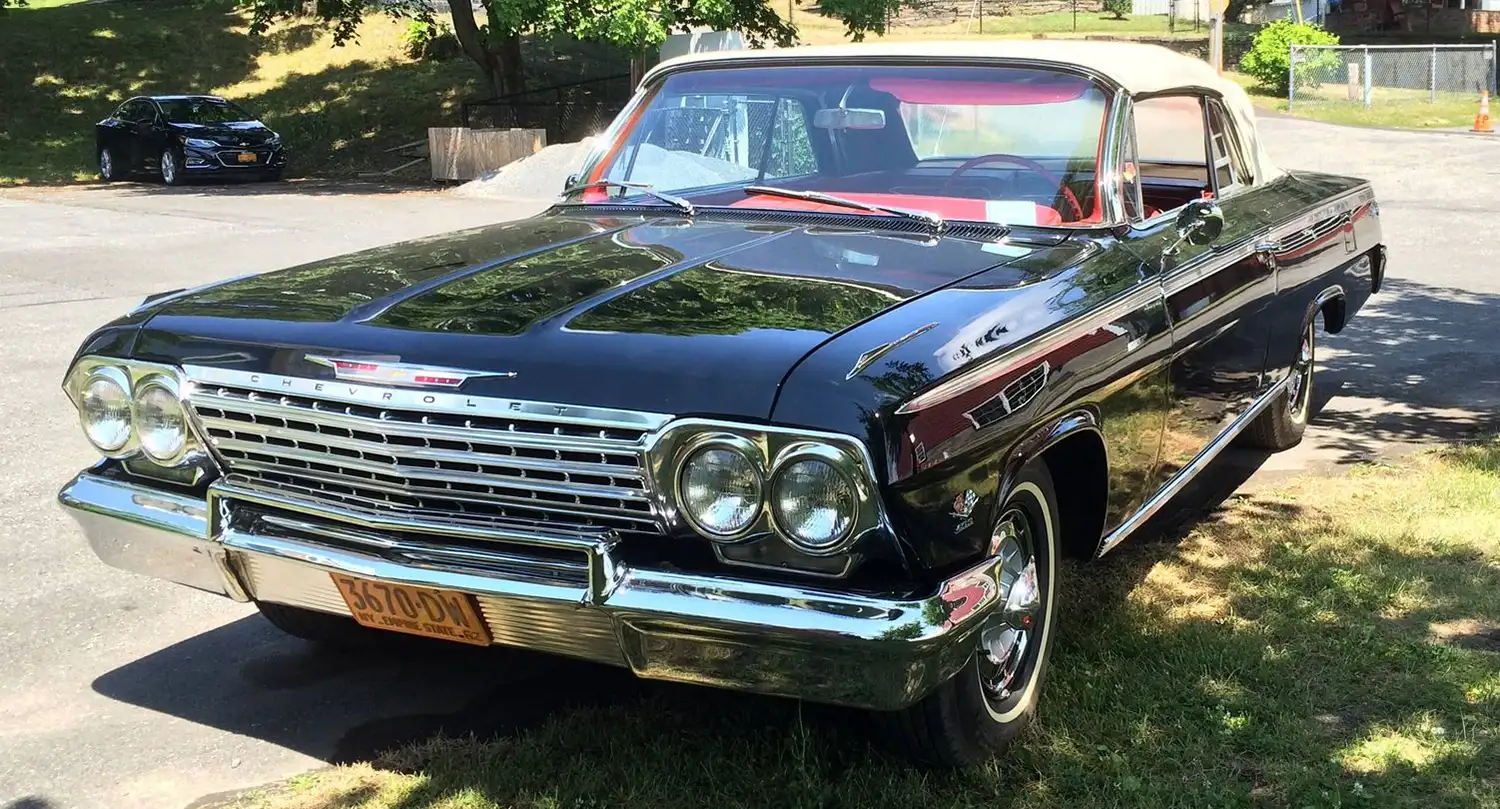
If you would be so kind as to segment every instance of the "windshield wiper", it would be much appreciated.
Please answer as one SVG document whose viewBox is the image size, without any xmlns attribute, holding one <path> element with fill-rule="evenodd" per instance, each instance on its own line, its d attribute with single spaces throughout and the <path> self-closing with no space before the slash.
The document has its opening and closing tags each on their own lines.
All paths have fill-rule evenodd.
<svg viewBox="0 0 1500 809">
<path fill-rule="evenodd" d="M 941 234 L 946 228 L 946 223 L 944 219 L 933 213 L 872 204 L 814 191 L 804 191 L 753 185 L 743 189 L 746 194 L 758 194 L 818 202 L 871 212 L 890 214 L 925 223 Z"/>
<path fill-rule="evenodd" d="M 694 216 L 697 211 L 696 207 L 686 199 L 667 193 L 654 190 L 650 184 L 608 180 L 601 180 L 575 185 L 564 189 L 562 193 L 566 196 L 578 191 L 601 188 L 618 187 L 641 192 L 652 197 L 668 203 L 682 210 L 690 216 Z"/>
</svg>

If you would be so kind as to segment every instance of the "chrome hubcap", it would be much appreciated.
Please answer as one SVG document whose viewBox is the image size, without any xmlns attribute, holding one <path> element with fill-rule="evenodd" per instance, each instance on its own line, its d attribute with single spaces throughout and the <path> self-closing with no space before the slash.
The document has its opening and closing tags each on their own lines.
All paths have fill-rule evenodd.
<svg viewBox="0 0 1500 809">
<path fill-rule="evenodd" d="M 1037 614 L 1043 602 L 1028 521 L 1020 510 L 1012 510 L 1001 519 L 992 538 L 991 549 L 1001 560 L 1001 591 L 1004 595 L 1003 605 L 981 632 L 977 651 L 981 684 L 990 698 L 1000 701 L 1008 698 L 1020 683 L 1016 682 L 1037 625 Z"/>
<path fill-rule="evenodd" d="M 171 181 L 175 176 L 175 161 L 169 152 L 162 156 L 161 168 L 164 179 Z"/>
<path fill-rule="evenodd" d="M 112 158 L 108 150 L 101 152 L 100 159 L 100 168 L 102 176 L 109 177 L 112 173 Z"/>
<path fill-rule="evenodd" d="M 1311 386 L 1310 384 L 1313 371 L 1314 352 L 1312 331 L 1310 327 L 1303 334 L 1297 359 L 1288 383 L 1288 408 L 1291 416 L 1300 419 L 1305 407 Z"/>
</svg>

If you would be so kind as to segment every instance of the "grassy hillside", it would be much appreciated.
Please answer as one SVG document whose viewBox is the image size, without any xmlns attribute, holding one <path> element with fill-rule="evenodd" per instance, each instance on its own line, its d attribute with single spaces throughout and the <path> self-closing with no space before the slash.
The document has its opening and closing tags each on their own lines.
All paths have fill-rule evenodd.
<svg viewBox="0 0 1500 809">
<path fill-rule="evenodd" d="M 330 37 L 308 22 L 282 24 L 260 37 L 249 36 L 247 19 L 225 0 L 167 0 L 148 3 L 122 0 L 115 2 L 15 10 L 0 18 L 0 173 L 0 184 L 67 182 L 94 178 L 93 125 L 127 97 L 141 93 L 202 92 L 221 94 L 238 101 L 279 131 L 294 151 L 293 175 L 336 176 L 393 167 L 402 160 L 384 149 L 425 137 L 426 126 L 454 124 L 461 99 L 483 95 L 473 64 L 462 58 L 444 62 L 416 62 L 403 55 L 400 39 L 404 23 L 385 18 L 373 18 L 360 27 L 358 41 L 335 49 Z M 625 65 L 611 54 L 557 56 L 532 47 L 533 79 L 537 85 L 623 71 Z"/>
</svg>

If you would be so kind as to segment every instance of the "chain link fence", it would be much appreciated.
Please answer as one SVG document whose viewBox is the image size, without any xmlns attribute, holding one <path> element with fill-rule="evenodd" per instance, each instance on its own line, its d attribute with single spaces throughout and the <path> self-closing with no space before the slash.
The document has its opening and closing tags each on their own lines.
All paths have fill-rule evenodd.
<svg viewBox="0 0 1500 809">
<path fill-rule="evenodd" d="M 545 129 L 548 143 L 573 142 L 595 134 L 606 127 L 629 100 L 633 90 L 630 74 L 618 74 L 584 81 L 533 89 L 520 93 L 487 99 L 464 101 L 460 108 L 461 125 L 467 127 Z"/>
<path fill-rule="evenodd" d="M 1423 104 L 1461 109 L 1465 105 L 1475 108 L 1482 91 L 1496 92 L 1496 45 L 1494 41 L 1481 44 L 1290 46 L 1288 110 L 1324 106 L 1358 106 L 1370 110 Z"/>
</svg>

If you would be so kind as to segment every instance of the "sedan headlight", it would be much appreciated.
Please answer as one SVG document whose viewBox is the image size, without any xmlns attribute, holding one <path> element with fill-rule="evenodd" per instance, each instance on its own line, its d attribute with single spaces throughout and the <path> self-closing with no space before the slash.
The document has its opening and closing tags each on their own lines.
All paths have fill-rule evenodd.
<svg viewBox="0 0 1500 809">
<path fill-rule="evenodd" d="M 219 144 L 215 141 L 206 139 L 189 137 L 184 140 L 185 145 L 192 148 L 205 149 L 213 149 L 218 148 Z"/>
<path fill-rule="evenodd" d="M 755 522 L 763 507 L 763 488 L 761 472 L 746 450 L 733 440 L 716 443 L 709 443 L 693 452 L 682 464 L 678 478 L 678 499 L 684 515 L 701 531 L 715 537 L 730 538 L 746 530 Z"/>
<path fill-rule="evenodd" d="M 838 547 L 849 534 L 858 514 L 858 495 L 855 485 L 841 469 L 835 451 L 827 448 L 815 448 L 801 451 L 781 464 L 773 480 L 770 499 L 772 515 L 781 533 L 802 551 L 817 555 Z"/>
<path fill-rule="evenodd" d="M 131 400 L 128 392 L 129 382 L 124 373 L 114 367 L 102 367 L 95 370 L 84 382 L 78 401 L 78 408 L 81 425 L 89 441 L 104 454 L 109 455 L 119 452 L 129 443 L 131 436 Z"/>
<path fill-rule="evenodd" d="M 656 490 L 668 495 L 675 528 L 687 528 L 713 542 L 716 556 L 729 563 L 836 576 L 844 573 L 851 549 L 868 546 L 866 538 L 893 535 L 879 497 L 874 467 L 863 441 L 843 434 L 688 418 L 669 425 L 655 440 L 652 448 Z"/>
<path fill-rule="evenodd" d="M 165 466 L 171 466 L 182 460 L 188 443 L 188 430 L 187 419 L 176 391 L 176 384 L 166 376 L 154 375 L 142 380 L 137 386 L 132 405 L 132 413 L 141 449 L 152 460 Z"/>
<path fill-rule="evenodd" d="M 163 364 L 90 355 L 80 358 L 64 380 L 63 389 L 77 409 L 86 438 L 105 457 L 119 461 L 129 473 L 192 486 L 216 471 L 193 425 L 183 400 L 186 382 L 178 368 Z"/>
</svg>

